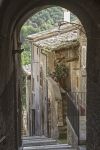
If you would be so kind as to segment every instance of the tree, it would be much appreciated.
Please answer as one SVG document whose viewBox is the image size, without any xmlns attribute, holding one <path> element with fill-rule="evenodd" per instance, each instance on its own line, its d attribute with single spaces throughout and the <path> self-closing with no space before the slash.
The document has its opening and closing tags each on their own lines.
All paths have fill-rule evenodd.
<svg viewBox="0 0 100 150">
<path fill-rule="evenodd" d="M 50 29 L 56 26 L 59 21 L 63 20 L 63 9 L 60 7 L 50 7 L 52 8 L 48 8 L 41 11 L 37 13 L 26 21 L 21 30 L 21 35 L 20 35 L 22 43 L 23 43 L 22 48 L 26 49 L 25 50 L 22 55 L 22 64 L 25 65 L 30 63 L 31 61 L 31 54 L 30 47 L 28 43 L 28 42 L 25 41 L 26 37 L 31 34 L 38 33 L 38 32 Z"/>
</svg>

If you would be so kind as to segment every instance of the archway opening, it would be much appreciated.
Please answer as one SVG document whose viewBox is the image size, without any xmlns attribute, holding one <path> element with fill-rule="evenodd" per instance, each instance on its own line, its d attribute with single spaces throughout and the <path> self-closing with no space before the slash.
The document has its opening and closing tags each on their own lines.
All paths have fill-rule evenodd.
<svg viewBox="0 0 100 150">
<path fill-rule="evenodd" d="M 48 17 L 47 13 L 49 10 L 49 16 L 52 12 L 52 8 L 55 9 L 58 7 L 52 7 L 44 10 L 40 12 L 33 16 L 33 22 L 32 19 L 28 20 L 22 28 L 22 30 L 26 30 L 21 32 L 25 33 L 27 30 L 24 28 L 28 25 L 28 33 L 27 42 L 25 40 L 23 45 L 26 50 L 30 49 L 27 44 L 28 41 L 31 46 L 31 52 L 28 51 L 23 54 L 22 59 L 23 65 L 26 70 L 26 78 L 27 98 L 27 123 L 26 128 L 29 135 L 40 135 L 45 134 L 43 135 L 53 137 L 55 138 L 59 136 L 62 129 L 61 128 L 65 123 L 67 126 L 67 130 L 65 131 L 67 136 L 66 141 L 68 140 L 69 144 L 77 145 L 82 142 L 84 143 L 86 140 L 86 57 L 87 43 L 85 31 L 83 27 L 78 18 L 63 8 L 59 8 L 62 14 L 62 18 L 58 14 L 58 21 L 56 18 L 52 21 Z M 43 20 L 38 18 L 42 15 L 45 16 Z M 49 23 L 48 27 L 44 22 L 46 22 L 45 17 Z M 53 26 L 50 22 L 55 21 Z M 45 32 L 36 33 L 43 30 Z M 36 22 L 40 21 L 39 26 Z M 55 92 L 51 90 L 54 88 Z M 27 70 L 31 68 L 31 71 Z M 32 33 L 35 34 L 28 35 Z M 66 105 L 66 108 L 63 107 Z M 43 27 L 40 26 L 43 25 Z M 21 37 L 22 40 L 22 34 Z"/>
</svg>

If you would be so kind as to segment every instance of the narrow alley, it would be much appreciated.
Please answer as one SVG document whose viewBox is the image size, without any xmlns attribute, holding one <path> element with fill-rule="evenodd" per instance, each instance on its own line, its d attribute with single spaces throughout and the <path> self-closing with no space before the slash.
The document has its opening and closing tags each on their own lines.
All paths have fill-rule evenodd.
<svg viewBox="0 0 100 150">
<path fill-rule="evenodd" d="M 23 147 L 25 150 L 32 149 L 45 149 L 49 150 L 58 149 L 62 150 L 67 149 L 75 150 L 77 149 L 81 150 L 80 146 L 86 147 L 86 86 L 87 82 L 86 65 L 87 40 L 84 28 L 79 19 L 73 14 L 69 11 L 63 8 L 55 7 L 51 7 L 51 11 L 53 12 L 55 17 L 54 10 L 58 10 L 62 12 L 62 21 L 59 22 L 57 26 L 50 29 L 35 33 L 28 34 L 25 41 L 23 42 L 23 46 L 26 47 L 25 44 L 26 44 L 28 48 L 25 54 L 21 55 L 26 57 L 26 53 L 30 51 L 31 59 L 27 61 L 22 57 L 22 72 L 24 79 L 23 85 L 24 91 L 24 97 L 22 97 L 23 107 L 22 117 L 23 127 L 22 125 L 23 136 L 28 136 L 23 138 Z M 34 20 L 34 16 L 22 27 L 21 38 L 24 35 L 23 30 L 26 25 L 31 19 Z M 48 8 L 39 14 L 47 14 Z"/>
</svg>

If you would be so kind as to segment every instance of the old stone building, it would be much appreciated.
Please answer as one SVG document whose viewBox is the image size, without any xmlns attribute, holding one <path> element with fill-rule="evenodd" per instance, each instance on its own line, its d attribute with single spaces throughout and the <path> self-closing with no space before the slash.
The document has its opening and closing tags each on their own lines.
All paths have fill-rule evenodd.
<svg viewBox="0 0 100 150">
<path fill-rule="evenodd" d="M 58 0 L 38 0 L 34 1 L 22 0 L 15 1 L 17 0 L 1 0 L 0 3 L 0 60 L 0 149 L 5 150 L 5 149 L 10 150 L 16 150 L 21 146 L 20 127 L 20 108 L 21 103 L 20 100 L 20 95 L 19 70 L 20 66 L 19 59 L 21 51 L 20 46 L 20 29 L 23 24 L 30 16 L 43 9 L 50 6 L 55 5 L 64 7 L 68 9 L 78 16 L 85 29 L 87 38 L 87 61 L 86 65 L 87 75 L 87 95 L 86 93 L 87 101 L 87 110 L 86 114 L 87 120 L 87 150 L 100 150 L 100 108 L 100 74 L 100 34 L 100 2 L 97 0 L 79 0 L 81 1 L 73 0 L 62 0 L 64 1 Z"/>
<path fill-rule="evenodd" d="M 46 35 L 44 31 L 41 36 L 41 34 L 41 33 L 34 35 L 32 35 L 28 36 L 28 39 L 31 44 L 32 58 L 32 84 L 32 99 L 34 107 L 35 115 L 34 121 L 32 122 L 36 122 L 36 118 L 37 119 L 40 119 L 38 125 L 39 123 L 40 127 L 36 124 L 34 128 L 34 134 L 37 135 L 44 135 L 49 136 L 54 138 L 58 138 L 59 137 L 58 128 L 58 123 L 56 118 L 58 118 L 58 111 L 56 106 L 57 100 L 62 100 L 61 97 L 60 90 L 58 85 L 55 86 L 58 92 L 56 92 L 57 94 L 55 95 L 54 89 L 53 91 L 52 89 L 55 84 L 53 80 L 53 79 L 48 78 L 47 71 L 48 73 L 48 52 L 41 48 L 36 42 L 37 41 L 38 43 L 39 39 L 45 38 L 43 37 L 43 33 L 45 37 Z M 37 106 L 40 107 L 40 113 L 38 114 L 36 114 L 37 108 Z M 52 100 L 52 104 L 48 102 L 49 99 Z M 49 112 L 51 108 L 51 107 L 55 109 L 53 110 L 52 108 L 51 112 Z M 49 104 L 53 106 L 50 107 L 49 108 Z M 38 82 L 37 79 L 37 75 L 38 77 Z M 38 131 L 39 133 L 35 132 Z M 34 79 L 34 83 L 33 81 Z M 52 37 L 52 34 L 51 35 Z M 50 82 L 51 81 L 53 82 Z M 53 117 L 50 117 L 51 116 Z"/>
<path fill-rule="evenodd" d="M 32 106 L 31 99 L 31 65 L 29 64 L 27 65 L 22 66 L 22 71 L 24 72 L 22 72 L 25 77 L 25 84 L 24 81 L 22 86 L 24 86 L 25 90 L 25 94 L 24 92 L 26 99 L 25 103 L 26 102 L 25 106 L 27 106 L 23 109 L 25 110 L 22 110 L 22 113 L 25 113 L 23 111 L 27 112 L 26 113 L 26 114 L 25 118 L 23 115 L 24 119 L 22 123 L 23 128 L 25 126 L 26 126 L 26 130 L 25 128 L 26 132 L 23 134 L 27 136 L 31 135 L 31 131 L 32 133 L 31 129 L 32 119 L 30 118 L 32 118 L 31 114 L 32 116 L 31 111 L 31 104 Z M 25 120 L 27 121 L 24 121 Z"/>
<path fill-rule="evenodd" d="M 30 99 L 29 113 L 30 117 L 28 120 L 28 121 L 30 125 L 30 134 L 28 135 L 35 135 L 40 136 L 38 135 L 43 135 L 47 136 L 47 81 L 46 77 L 47 71 L 47 57 L 45 53 L 38 47 L 37 47 L 31 39 L 31 42 L 29 37 L 28 41 L 29 40 L 31 47 L 32 58 L 31 63 L 31 84 L 30 82 L 31 88 L 28 88 L 29 92 L 30 91 L 29 95 Z"/>
<path fill-rule="evenodd" d="M 75 146 L 79 144 L 79 142 L 87 141 L 86 140 L 86 51 L 87 43 L 86 39 L 85 32 L 82 26 L 79 22 L 76 22 L 76 23 L 68 25 L 61 25 L 60 28 L 56 28 L 52 30 L 43 32 L 33 35 L 28 36 L 28 39 L 33 42 L 33 45 L 42 51 L 44 51 L 48 60 L 44 62 L 44 69 L 46 63 L 46 68 L 47 72 L 46 76 L 48 83 L 48 132 L 49 136 L 53 137 L 54 138 L 66 138 L 67 135 L 67 142 Z M 75 109 L 75 114 L 70 114 L 73 109 Z M 43 64 L 43 59 L 42 62 Z"/>
<path fill-rule="evenodd" d="M 64 78 L 60 81 L 60 86 L 66 90 L 68 96 L 67 99 L 65 94 L 65 98 L 63 93 L 62 97 L 64 97 L 64 98 L 63 101 L 66 101 L 68 100 L 66 107 L 67 107 L 66 114 L 67 115 L 74 115 L 74 114 L 68 114 L 70 113 L 71 113 L 72 109 L 69 102 L 72 98 L 72 100 L 76 102 L 74 104 L 79 108 L 76 108 L 76 110 L 78 109 L 78 116 L 74 118 L 70 118 L 70 119 L 74 119 L 75 123 L 71 126 L 70 125 L 67 117 L 67 127 L 68 134 L 67 132 L 68 138 L 68 142 L 72 144 L 72 143 L 74 144 L 76 138 L 77 140 L 77 135 L 75 138 L 72 127 L 74 130 L 79 130 L 74 132 L 78 132 L 78 139 L 76 143 L 78 144 L 78 140 L 81 142 L 79 143 L 85 142 L 86 138 L 86 38 L 84 34 L 80 36 L 78 35 L 76 40 L 72 42 L 72 41 L 67 45 L 64 48 L 63 46 L 59 48 L 55 49 L 51 55 L 52 57 L 48 57 L 53 63 L 53 59 L 54 57 L 54 66 L 58 64 L 59 64 L 59 68 L 61 63 L 62 64 L 66 65 L 68 72 L 68 76 Z M 77 128 L 78 129 L 74 128 L 74 124 L 77 124 Z M 84 40 L 84 44 L 83 42 L 81 38 L 85 39 Z M 52 73 L 52 68 L 51 70 L 51 75 Z M 74 121 L 70 120 L 72 124 L 72 122 Z M 71 99 L 68 97 L 71 96 Z M 51 61 L 48 63 L 50 64 Z M 77 33 L 79 31 L 78 29 Z M 71 107 L 71 111 L 70 109 Z M 54 73 L 54 70 L 53 71 Z"/>
</svg>

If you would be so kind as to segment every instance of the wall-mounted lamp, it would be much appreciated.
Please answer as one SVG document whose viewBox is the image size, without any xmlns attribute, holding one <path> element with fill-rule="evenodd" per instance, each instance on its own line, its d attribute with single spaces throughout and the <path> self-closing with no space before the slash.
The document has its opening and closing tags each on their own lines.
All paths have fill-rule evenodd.
<svg viewBox="0 0 100 150">
<path fill-rule="evenodd" d="M 16 53 L 20 54 L 25 50 L 23 49 L 17 49 L 19 50 L 14 50 L 13 49 L 12 54 L 18 54 Z"/>
</svg>

